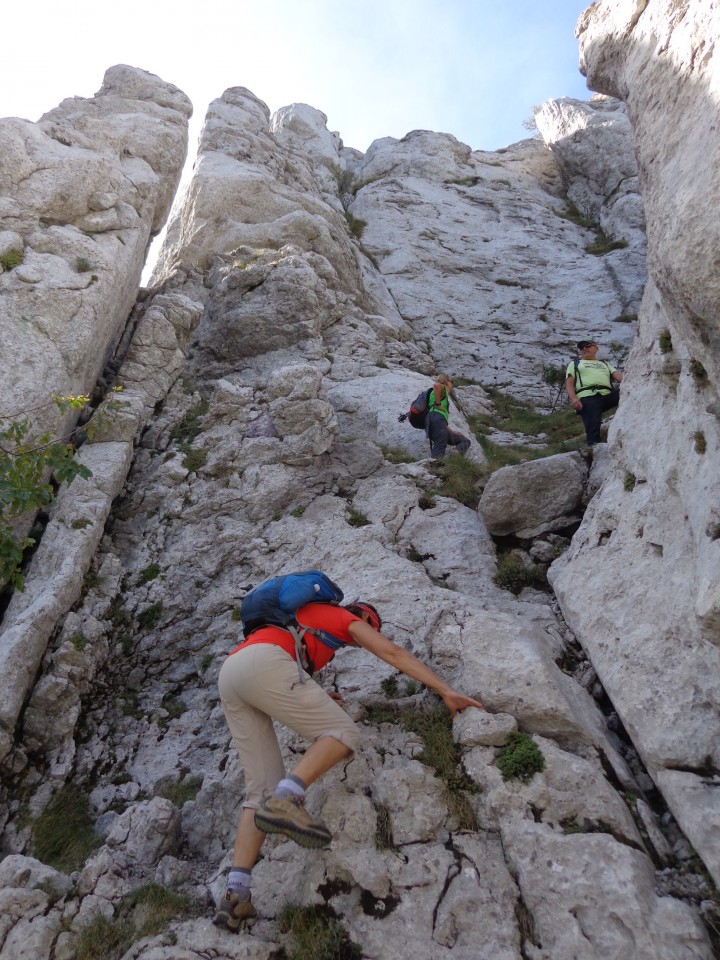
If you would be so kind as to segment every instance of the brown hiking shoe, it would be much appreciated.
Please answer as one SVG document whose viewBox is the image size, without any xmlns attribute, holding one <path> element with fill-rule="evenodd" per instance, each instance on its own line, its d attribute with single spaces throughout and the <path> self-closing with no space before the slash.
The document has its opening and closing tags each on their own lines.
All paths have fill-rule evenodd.
<svg viewBox="0 0 720 960">
<path fill-rule="evenodd" d="M 331 843 L 332 836 L 327 826 L 321 821 L 312 819 L 305 809 L 303 798 L 292 796 L 279 798 L 271 796 L 265 798 L 261 807 L 256 811 L 254 819 L 257 828 L 267 833 L 279 833 L 288 837 L 303 847 L 310 848 L 326 847 Z"/>
<path fill-rule="evenodd" d="M 250 899 L 242 900 L 229 889 L 222 900 L 213 919 L 213 924 L 234 933 L 251 925 L 257 917 L 257 912 Z"/>
</svg>

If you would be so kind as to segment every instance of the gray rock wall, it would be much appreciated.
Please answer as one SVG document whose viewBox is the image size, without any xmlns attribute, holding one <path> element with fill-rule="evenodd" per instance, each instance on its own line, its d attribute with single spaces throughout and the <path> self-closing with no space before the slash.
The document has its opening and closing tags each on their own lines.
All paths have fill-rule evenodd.
<svg viewBox="0 0 720 960">
<path fill-rule="evenodd" d="M 552 568 L 552 581 L 570 625 L 583 643 L 653 778 L 716 881 L 720 880 L 720 514 L 719 296 L 717 199 L 720 194 L 720 138 L 718 131 L 718 56 L 710 40 L 720 30 L 720 9 L 713 3 L 679 5 L 659 2 L 636 5 L 601 2 L 587 11 L 578 25 L 583 66 L 593 89 L 623 98 L 632 124 L 647 223 L 649 280 L 640 312 L 638 337 L 630 356 L 621 404 L 612 428 L 609 472 L 568 552 Z"/>
<path fill-rule="evenodd" d="M 286 902 L 330 905 L 365 956 L 521 959 L 712 957 L 697 907 L 659 885 L 653 862 L 669 863 L 649 807 L 642 831 L 625 798 L 644 789 L 642 774 L 597 707 L 591 668 L 582 683 L 563 668 L 567 631 L 544 593 L 527 589 L 517 598 L 495 585 L 496 547 L 479 512 L 439 493 L 422 435 L 396 418 L 437 367 L 534 397 L 547 353 L 565 356 L 579 329 L 629 343 L 633 327 L 615 318 L 637 302 L 645 279 L 636 244 L 600 258 L 584 251 L 593 233 L 554 214 L 564 205 L 562 175 L 552 152 L 535 140 L 492 155 L 477 154 L 447 135 L 415 131 L 401 141 L 377 140 L 364 157 L 345 149 L 320 112 L 297 104 L 274 115 L 250 92 L 234 87 L 210 106 L 193 179 L 169 227 L 150 293 L 138 304 L 127 329 L 129 347 L 119 374 L 132 405 L 126 422 L 94 446 L 120 462 L 142 430 L 129 475 L 113 472 L 115 503 L 83 508 L 69 490 L 60 501 L 28 579 L 27 597 L 14 599 L 2 628 L 17 643 L 23 626 L 35 629 L 36 675 L 6 686 L 4 765 L 9 781 L 1 806 L 3 903 L 10 920 L 0 930 L 3 957 L 71 958 L 78 933 L 96 915 L 111 917 L 128 893 L 151 881 L 182 890 L 203 903 L 222 894 L 244 779 L 225 727 L 215 685 L 219 666 L 238 640 L 237 606 L 248 585 L 282 571 L 321 566 L 347 591 L 376 601 L 390 635 L 488 707 L 488 713 L 465 713 L 453 725 L 471 792 L 448 792 L 426 761 L 419 738 L 373 713 L 389 701 L 381 685 L 393 671 L 361 650 L 337 656 L 322 683 L 343 693 L 364 734 L 358 757 L 313 788 L 310 804 L 336 835 L 328 851 L 305 851 L 273 840 L 255 871 L 254 899 L 262 918 L 251 936 L 232 938 L 211 927 L 206 917 L 186 920 L 172 930 L 187 957 L 271 957 L 282 943 L 275 920 Z M 28 816 L 37 815 L 64 780 L 87 791 L 103 842 L 70 882 L 30 857 Z M 527 783 L 501 779 L 495 749 L 516 726 L 533 737 L 546 766 Z M 172 958 L 178 950 L 162 933 L 135 944 L 134 958 Z M 489 409 L 484 387 L 473 383 L 457 391 L 468 414 Z M 396 705 L 419 709 L 428 699 L 400 682 Z M 35 611 L 53 603 L 60 627 L 39 629 Z M 289 764 L 304 744 L 286 731 L 282 740 Z M 91 574 L 81 585 L 60 545 Z M 584 195 L 596 196 L 599 173 L 592 167 Z M 450 422 L 467 432 L 463 413 L 453 408 Z M 69 540 L 88 530 L 84 554 Z M 580 159 L 566 182 L 581 183 Z M 473 443 L 468 457 L 482 463 L 482 451 Z M 574 479 L 585 470 L 571 457 Z"/>
</svg>

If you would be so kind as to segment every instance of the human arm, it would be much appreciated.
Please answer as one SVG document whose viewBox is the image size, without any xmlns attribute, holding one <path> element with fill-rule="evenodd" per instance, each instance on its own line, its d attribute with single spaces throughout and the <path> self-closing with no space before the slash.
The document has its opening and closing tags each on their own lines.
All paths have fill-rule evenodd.
<svg viewBox="0 0 720 960">
<path fill-rule="evenodd" d="M 356 644 L 365 649 L 407 676 L 418 681 L 440 696 L 452 715 L 470 706 L 484 709 L 483 705 L 478 701 L 454 690 L 410 652 L 395 644 L 364 621 L 358 620 L 349 624 L 348 631 Z"/>
<path fill-rule="evenodd" d="M 572 376 L 568 376 L 566 380 L 566 390 L 571 405 L 576 411 L 580 411 L 582 408 L 582 403 L 577 397 L 575 389 L 575 378 Z"/>
<path fill-rule="evenodd" d="M 623 378 L 623 374 L 617 370 L 614 370 L 611 375 L 611 379 L 616 381 L 617 383 L 622 382 Z"/>
</svg>

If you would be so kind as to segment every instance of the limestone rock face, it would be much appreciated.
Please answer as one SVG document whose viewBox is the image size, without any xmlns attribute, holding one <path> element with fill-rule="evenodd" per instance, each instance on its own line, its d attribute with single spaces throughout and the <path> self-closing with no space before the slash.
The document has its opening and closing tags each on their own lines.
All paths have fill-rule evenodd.
<svg viewBox="0 0 720 960">
<path fill-rule="evenodd" d="M 172 219 L 153 282 L 131 315 L 116 362 L 127 391 L 126 417 L 97 446 L 134 462 L 107 477 L 90 525 L 74 528 L 70 496 L 60 502 L 27 577 L 27 592 L 8 607 L 6 636 L 16 677 L 3 694 L 3 763 L 11 778 L 0 811 L 3 848 L 25 857 L 31 838 L 21 802 L 39 815 L 62 781 L 85 790 L 102 844 L 75 874 L 76 885 L 58 902 L 23 886 L 25 870 L 8 869 L 7 956 L 15 960 L 33 922 L 37 957 L 70 960 L 81 928 L 98 915 L 113 918 L 133 892 L 155 882 L 183 892 L 203 906 L 221 897 L 246 783 L 217 698 L 217 670 L 240 638 L 239 606 L 246 591 L 264 578 L 293 570 L 324 568 L 347 594 L 376 602 L 389 636 L 488 708 L 454 720 L 454 747 L 441 740 L 441 758 L 454 760 L 441 777 L 417 718 L 438 701 L 362 648 L 341 651 L 317 680 L 342 695 L 363 736 L 353 761 L 333 769 L 308 792 L 308 809 L 328 823 L 334 838 L 329 849 L 306 852 L 281 837 L 268 842 L 253 874 L 253 898 L 261 916 L 252 933 L 233 939 L 210 927 L 207 916 L 185 919 L 169 933 L 141 939 L 129 952 L 146 960 L 207 956 L 268 958 L 290 948 L 276 922 L 285 904 L 330 907 L 362 955 L 456 960 L 627 956 L 712 957 L 695 904 L 656 893 L 653 864 L 622 792 L 643 790 L 642 770 L 630 747 L 609 728 L 594 696 L 591 665 L 580 683 L 567 667 L 566 628 L 545 592 L 513 595 L 495 585 L 496 551 L 488 526 L 475 508 L 485 455 L 474 440 L 465 462 L 450 453 L 441 472 L 428 462 L 425 435 L 396 419 L 440 368 L 462 376 L 449 423 L 469 435 L 473 417 L 493 410 L 492 384 L 539 400 L 540 365 L 550 352 L 566 356 L 580 319 L 600 336 L 629 342 L 632 326 L 615 318 L 636 306 L 645 277 L 630 246 L 599 257 L 586 251 L 589 230 L 552 212 L 565 206 L 563 180 L 554 154 L 537 140 L 494 154 L 475 153 L 449 135 L 415 131 L 402 140 L 377 140 L 365 156 L 345 149 L 317 109 L 295 104 L 273 116 L 251 92 L 233 87 L 210 106 L 192 182 Z M 502 781 L 496 752 L 517 728 L 530 735 L 546 766 L 527 781 Z M 542 529 L 552 511 L 566 519 L 582 494 L 585 462 L 574 453 L 560 462 L 574 502 L 529 513 L 517 530 Z M 294 732 L 278 729 L 288 768 L 307 745 Z M 579 151 L 571 177 L 579 190 L 581 162 L 598 150 Z M 86 554 L 71 539 L 86 530 L 96 540 Z M 471 475 L 463 494 L 451 485 L 453 470 Z M 586 195 L 597 193 L 598 171 L 590 169 Z M 629 132 L 619 110 L 613 130 Z M 23 643 L 34 665 L 19 659 Z"/>
<path fill-rule="evenodd" d="M 582 59 L 591 87 L 624 100 L 633 130 L 647 223 L 649 279 L 641 308 L 637 341 L 630 355 L 620 407 L 611 430 L 610 460 L 602 487 L 593 500 L 571 548 L 551 569 L 551 579 L 570 625 L 583 643 L 623 722 L 672 809 L 717 882 L 720 878 L 717 838 L 720 821 L 720 712 L 720 540 L 718 536 L 720 412 L 718 229 L 715 200 L 720 192 L 717 50 L 707 41 L 720 30 L 720 11 L 714 3 L 680 10 L 665 2 L 639 6 L 601 2 L 589 9 L 578 24 Z"/>
<path fill-rule="evenodd" d="M 33 420 L 40 428 L 56 430 L 64 424 L 50 400 L 50 394 L 90 394 L 121 335 L 135 299 L 150 238 L 161 229 L 169 210 L 185 159 L 190 101 L 177 88 L 144 71 L 123 65 L 108 69 L 102 87 L 93 99 L 70 98 L 35 123 L 15 118 L 0 120 L 0 218 L 5 229 L 0 238 L 1 251 L 17 250 L 23 262 L 0 274 L 0 326 L 4 361 L 0 373 L 0 407 L 5 414 L 33 409 Z"/>
</svg>

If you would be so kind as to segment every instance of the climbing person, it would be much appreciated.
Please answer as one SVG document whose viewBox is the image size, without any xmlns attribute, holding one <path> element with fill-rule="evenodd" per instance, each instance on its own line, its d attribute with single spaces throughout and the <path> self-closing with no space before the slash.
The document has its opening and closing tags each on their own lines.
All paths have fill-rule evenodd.
<svg viewBox="0 0 720 960">
<path fill-rule="evenodd" d="M 453 386 L 452 380 L 446 374 L 438 374 L 429 395 L 428 402 L 428 412 L 426 422 L 426 432 L 431 448 L 431 458 L 442 462 L 448 445 L 457 448 L 460 453 L 464 453 L 470 448 L 470 440 L 462 434 L 449 428 L 449 398 L 452 392 Z"/>
<path fill-rule="evenodd" d="M 342 708 L 340 694 L 323 690 L 299 664 L 300 651 L 290 630 L 267 624 L 252 631 L 224 662 L 219 675 L 220 702 L 245 772 L 245 794 L 234 846 L 233 865 L 229 873 L 227 889 L 212 922 L 233 933 L 256 920 L 257 912 L 251 901 L 251 872 L 267 833 L 282 834 L 306 848 L 326 847 L 333 839 L 327 826 L 307 812 L 304 805 L 306 788 L 339 762 L 351 759 L 360 741 L 361 730 Z M 335 653 L 327 644 L 328 633 L 337 647 L 360 647 L 434 691 L 453 715 L 467 707 L 483 708 L 480 702 L 454 690 L 412 654 L 382 635 L 378 611 L 370 604 L 359 600 L 345 606 L 328 603 L 309 603 L 296 610 L 295 621 L 306 630 L 303 637 L 307 655 L 315 671 L 328 664 Z M 311 742 L 307 750 L 288 774 L 285 770 L 272 720 L 277 720 Z"/>
<path fill-rule="evenodd" d="M 601 415 L 618 404 L 619 392 L 612 384 L 622 382 L 622 374 L 605 361 L 597 360 L 598 344 L 593 339 L 584 339 L 577 342 L 579 356 L 568 364 L 566 375 L 566 390 L 571 405 L 581 417 L 585 428 L 588 446 L 592 446 L 600 441 Z"/>
</svg>

